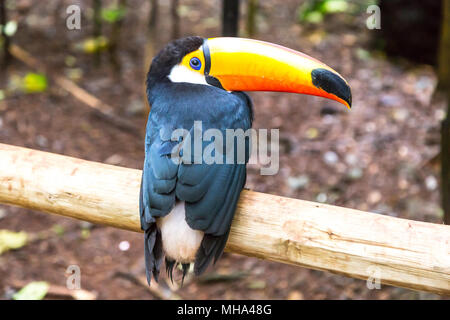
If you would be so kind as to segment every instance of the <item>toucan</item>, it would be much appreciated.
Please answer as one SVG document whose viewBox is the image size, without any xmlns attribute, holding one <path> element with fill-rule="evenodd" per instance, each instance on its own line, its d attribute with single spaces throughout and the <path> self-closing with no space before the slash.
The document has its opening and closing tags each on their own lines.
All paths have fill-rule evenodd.
<svg viewBox="0 0 450 320">
<path fill-rule="evenodd" d="M 220 258 L 228 238 L 231 224 L 241 192 L 245 186 L 249 144 L 245 141 L 246 156 L 244 161 L 217 163 L 174 161 L 174 154 L 182 156 L 184 147 L 192 149 L 191 145 L 182 143 L 190 139 L 189 134 L 173 140 L 173 130 L 183 129 L 192 134 L 195 121 L 201 121 L 203 129 L 214 128 L 218 130 L 237 129 L 247 130 L 252 127 L 253 113 L 252 101 L 244 91 L 271 91 L 299 93 L 325 97 L 351 107 L 351 91 L 347 81 L 335 71 L 320 61 L 297 51 L 271 43 L 250 39 L 226 37 L 206 38 L 191 36 L 170 42 L 153 59 L 148 73 L 146 94 L 151 107 L 146 128 L 145 145 L 145 156 L 140 193 L 140 223 L 145 235 L 145 259 L 147 280 L 150 286 L 152 277 L 157 281 L 164 258 L 168 276 L 172 279 L 173 268 L 181 264 L 183 279 L 193 262 L 195 275 L 201 274 L 212 261 L 216 262 Z M 228 153 L 227 147 L 216 152 Z"/>
</svg>

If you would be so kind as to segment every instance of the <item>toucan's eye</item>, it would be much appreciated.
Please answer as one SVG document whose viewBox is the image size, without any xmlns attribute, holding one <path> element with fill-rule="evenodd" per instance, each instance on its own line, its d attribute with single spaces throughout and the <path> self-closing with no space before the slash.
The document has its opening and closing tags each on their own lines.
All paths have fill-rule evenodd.
<svg viewBox="0 0 450 320">
<path fill-rule="evenodd" d="M 190 67 L 196 70 L 200 70 L 201 66 L 201 62 L 197 57 L 193 57 L 192 59 L 191 57 L 190 63 Z"/>
</svg>

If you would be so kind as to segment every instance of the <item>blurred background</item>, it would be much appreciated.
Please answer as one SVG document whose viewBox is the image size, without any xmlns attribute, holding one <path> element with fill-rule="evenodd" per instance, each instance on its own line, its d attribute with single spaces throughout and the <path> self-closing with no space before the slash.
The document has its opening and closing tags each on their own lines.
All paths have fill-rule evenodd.
<svg viewBox="0 0 450 320">
<path fill-rule="evenodd" d="M 144 133 L 149 108 L 145 95 L 145 76 L 154 54 L 172 39 L 192 35 L 211 37 L 224 35 L 246 37 L 269 41 L 301 51 L 328 64 L 349 81 L 353 95 L 353 109 L 347 110 L 337 103 L 316 97 L 282 93 L 251 93 L 255 108 L 254 128 L 280 128 L 280 172 L 273 176 L 261 176 L 257 165 L 249 166 L 247 188 L 257 191 L 331 204 L 420 221 L 443 223 L 445 202 L 449 211 L 449 133 L 446 98 L 449 91 L 449 1 L 373 0 L 346 1 L 342 0 L 115 0 L 55 0 L 43 1 L 21 0 L 0 0 L 0 22 L 2 33 L 0 44 L 0 142 L 122 166 L 141 169 L 144 157 Z M 11 299 L 30 295 L 34 298 L 78 298 L 65 288 L 70 264 L 80 267 L 84 298 L 119 299 L 443 299 L 439 296 L 382 285 L 381 289 L 369 290 L 365 281 L 226 253 L 216 266 L 197 279 L 190 275 L 182 288 L 169 283 L 164 274 L 159 286 L 148 289 L 144 279 L 143 244 L 142 235 L 0 204 L 0 299 Z M 76 11 L 71 5 L 80 8 L 80 28 L 68 29 Z M 34 289 L 18 291 L 30 282 Z M 377 5 L 380 11 L 368 11 L 370 5 Z"/>
</svg>

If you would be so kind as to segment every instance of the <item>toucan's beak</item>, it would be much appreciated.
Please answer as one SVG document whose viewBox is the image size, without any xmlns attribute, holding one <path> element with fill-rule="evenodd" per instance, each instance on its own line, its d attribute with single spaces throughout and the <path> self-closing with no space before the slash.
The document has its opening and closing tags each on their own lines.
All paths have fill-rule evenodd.
<svg viewBox="0 0 450 320">
<path fill-rule="evenodd" d="M 351 107 L 351 91 L 347 81 L 331 68 L 319 61 L 302 53 L 277 45 L 257 40 L 238 38 L 208 38 L 203 45 L 203 50 L 205 58 L 205 74 L 208 81 L 215 82 L 219 81 L 221 86 L 227 91 L 274 91 L 291 92 L 319 96 L 338 101 L 349 108 Z"/>
</svg>

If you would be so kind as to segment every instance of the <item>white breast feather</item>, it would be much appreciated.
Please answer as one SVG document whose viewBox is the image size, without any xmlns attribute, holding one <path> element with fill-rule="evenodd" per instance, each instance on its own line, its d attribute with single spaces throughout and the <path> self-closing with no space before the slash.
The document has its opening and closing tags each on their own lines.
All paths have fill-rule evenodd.
<svg viewBox="0 0 450 320">
<path fill-rule="evenodd" d="M 200 245 L 204 235 L 204 232 L 191 229 L 186 222 L 185 217 L 185 202 L 178 202 L 172 211 L 167 216 L 157 219 L 157 224 L 161 231 L 162 237 L 163 249 L 167 256 L 172 259 L 182 263 L 189 263 L 194 261 L 196 253 Z"/>
</svg>

